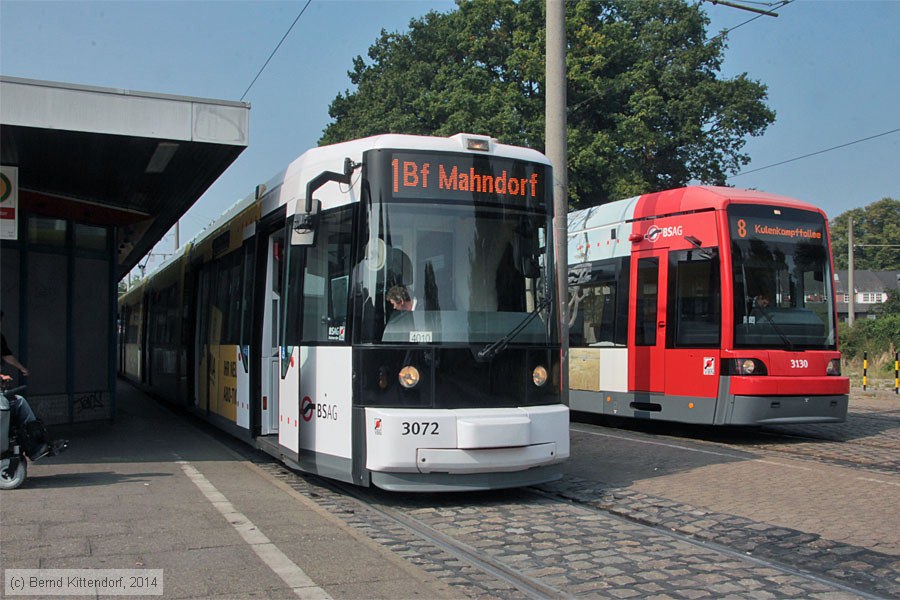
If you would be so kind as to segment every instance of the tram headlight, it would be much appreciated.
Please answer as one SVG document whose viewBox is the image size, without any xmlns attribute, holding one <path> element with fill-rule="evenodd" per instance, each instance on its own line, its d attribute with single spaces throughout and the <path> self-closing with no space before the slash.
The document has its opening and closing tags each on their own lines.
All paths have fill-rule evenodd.
<svg viewBox="0 0 900 600">
<path fill-rule="evenodd" d="M 727 375 L 754 376 L 767 375 L 767 369 L 764 363 L 760 359 L 745 358 L 731 360 L 727 362 L 728 368 Z"/>
<path fill-rule="evenodd" d="M 399 373 L 398 378 L 401 385 L 405 388 L 409 389 L 415 387 L 418 383 L 420 379 L 419 371 L 413 366 L 409 365 L 402 368 Z"/>
<path fill-rule="evenodd" d="M 830 376 L 841 376 L 841 366 L 840 359 L 831 359 L 826 368 L 826 374 Z"/>
<path fill-rule="evenodd" d="M 548 374 L 546 368 L 540 365 L 535 367 L 532 374 L 532 378 L 535 385 L 539 387 L 543 386 L 546 382 L 548 378 Z"/>
</svg>

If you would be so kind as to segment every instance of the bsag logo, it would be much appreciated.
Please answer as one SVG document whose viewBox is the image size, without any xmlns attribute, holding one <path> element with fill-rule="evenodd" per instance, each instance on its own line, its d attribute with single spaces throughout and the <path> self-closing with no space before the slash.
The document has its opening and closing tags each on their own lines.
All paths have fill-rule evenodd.
<svg viewBox="0 0 900 600">
<path fill-rule="evenodd" d="M 660 237 L 666 238 L 683 235 L 683 226 L 673 226 L 660 228 L 660 227 L 653 225 L 647 231 L 644 237 L 651 243 L 655 242 Z"/>
</svg>

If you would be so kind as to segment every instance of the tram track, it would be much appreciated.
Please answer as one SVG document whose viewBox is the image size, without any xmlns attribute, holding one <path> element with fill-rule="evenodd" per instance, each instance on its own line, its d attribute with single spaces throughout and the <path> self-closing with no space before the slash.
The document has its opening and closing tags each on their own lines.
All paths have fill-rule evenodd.
<svg viewBox="0 0 900 600">
<path fill-rule="evenodd" d="M 431 572 L 468 596 L 508 598 L 565 598 L 578 596 L 615 597 L 618 589 L 632 587 L 645 593 L 666 593 L 665 576 L 673 590 L 693 586 L 709 594 L 753 597 L 751 591 L 772 590 L 779 597 L 835 597 L 880 598 L 892 596 L 866 584 L 865 578 L 835 578 L 812 571 L 804 565 L 794 565 L 705 539 L 642 518 L 638 513 L 617 510 L 589 496 L 574 495 L 553 486 L 468 495 L 394 494 L 317 479 L 272 464 L 273 473 L 387 547 Z"/>
<path fill-rule="evenodd" d="M 882 597 L 863 590 L 849 586 L 832 578 L 823 577 L 776 561 L 756 557 L 749 553 L 738 551 L 714 542 L 705 541 L 672 529 L 661 527 L 657 524 L 645 522 L 642 518 L 621 516 L 603 510 L 602 513 L 613 519 L 620 519 L 653 529 L 653 531 L 685 543 L 701 547 L 728 557 L 732 559 L 751 562 L 758 565 L 776 570 L 788 575 L 802 578 L 832 587 L 841 592 L 857 595 L 863 598 L 878 599 Z"/>
<path fill-rule="evenodd" d="M 491 556 L 434 529 L 396 510 L 376 504 L 372 495 L 358 488 L 334 482 L 330 486 L 356 499 L 385 518 L 392 520 L 438 548 L 468 563 L 474 567 L 510 585 L 527 598 L 535 599 L 554 598 L 573 598 L 573 596 L 555 587 L 542 583 L 539 579 L 528 576 L 491 557 Z"/>
</svg>

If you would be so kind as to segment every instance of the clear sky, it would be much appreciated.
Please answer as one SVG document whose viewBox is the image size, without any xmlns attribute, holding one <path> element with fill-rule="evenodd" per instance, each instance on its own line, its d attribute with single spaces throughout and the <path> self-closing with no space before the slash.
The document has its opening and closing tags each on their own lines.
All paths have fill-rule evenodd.
<svg viewBox="0 0 900 600">
<path fill-rule="evenodd" d="M 779 16 L 754 18 L 755 14 L 705 2 L 703 7 L 712 20 L 710 35 L 737 26 L 730 34 L 722 72 L 728 78 L 743 72 L 769 86 L 768 104 L 778 113 L 776 121 L 761 138 L 751 138 L 745 147 L 753 162 L 728 183 L 796 197 L 820 206 L 832 217 L 887 197 L 900 198 L 900 131 L 778 166 L 764 167 L 900 128 L 900 0 L 799 0 L 778 10 Z M 55 2 L 0 0 L 0 75 L 225 100 L 239 100 L 306 2 L 260 1 L 157 1 Z M 405 31 L 410 20 L 431 11 L 454 10 L 454 2 L 430 0 L 313 0 L 244 99 L 251 103 L 249 147 L 181 220 L 182 243 L 308 148 L 315 146 L 329 120 L 328 105 L 335 96 L 351 87 L 347 74 L 354 56 L 364 55 L 382 30 Z M 173 239 L 168 236 L 155 252 L 171 252 Z"/>
</svg>

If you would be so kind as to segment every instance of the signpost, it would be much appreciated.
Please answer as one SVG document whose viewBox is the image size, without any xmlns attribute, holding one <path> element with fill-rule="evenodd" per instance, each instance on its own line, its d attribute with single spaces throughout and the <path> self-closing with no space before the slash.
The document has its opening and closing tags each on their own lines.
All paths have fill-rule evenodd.
<svg viewBox="0 0 900 600">
<path fill-rule="evenodd" d="M 7 240 L 16 240 L 18 228 L 18 167 L 2 166 L 0 169 L 0 239 Z"/>
</svg>

